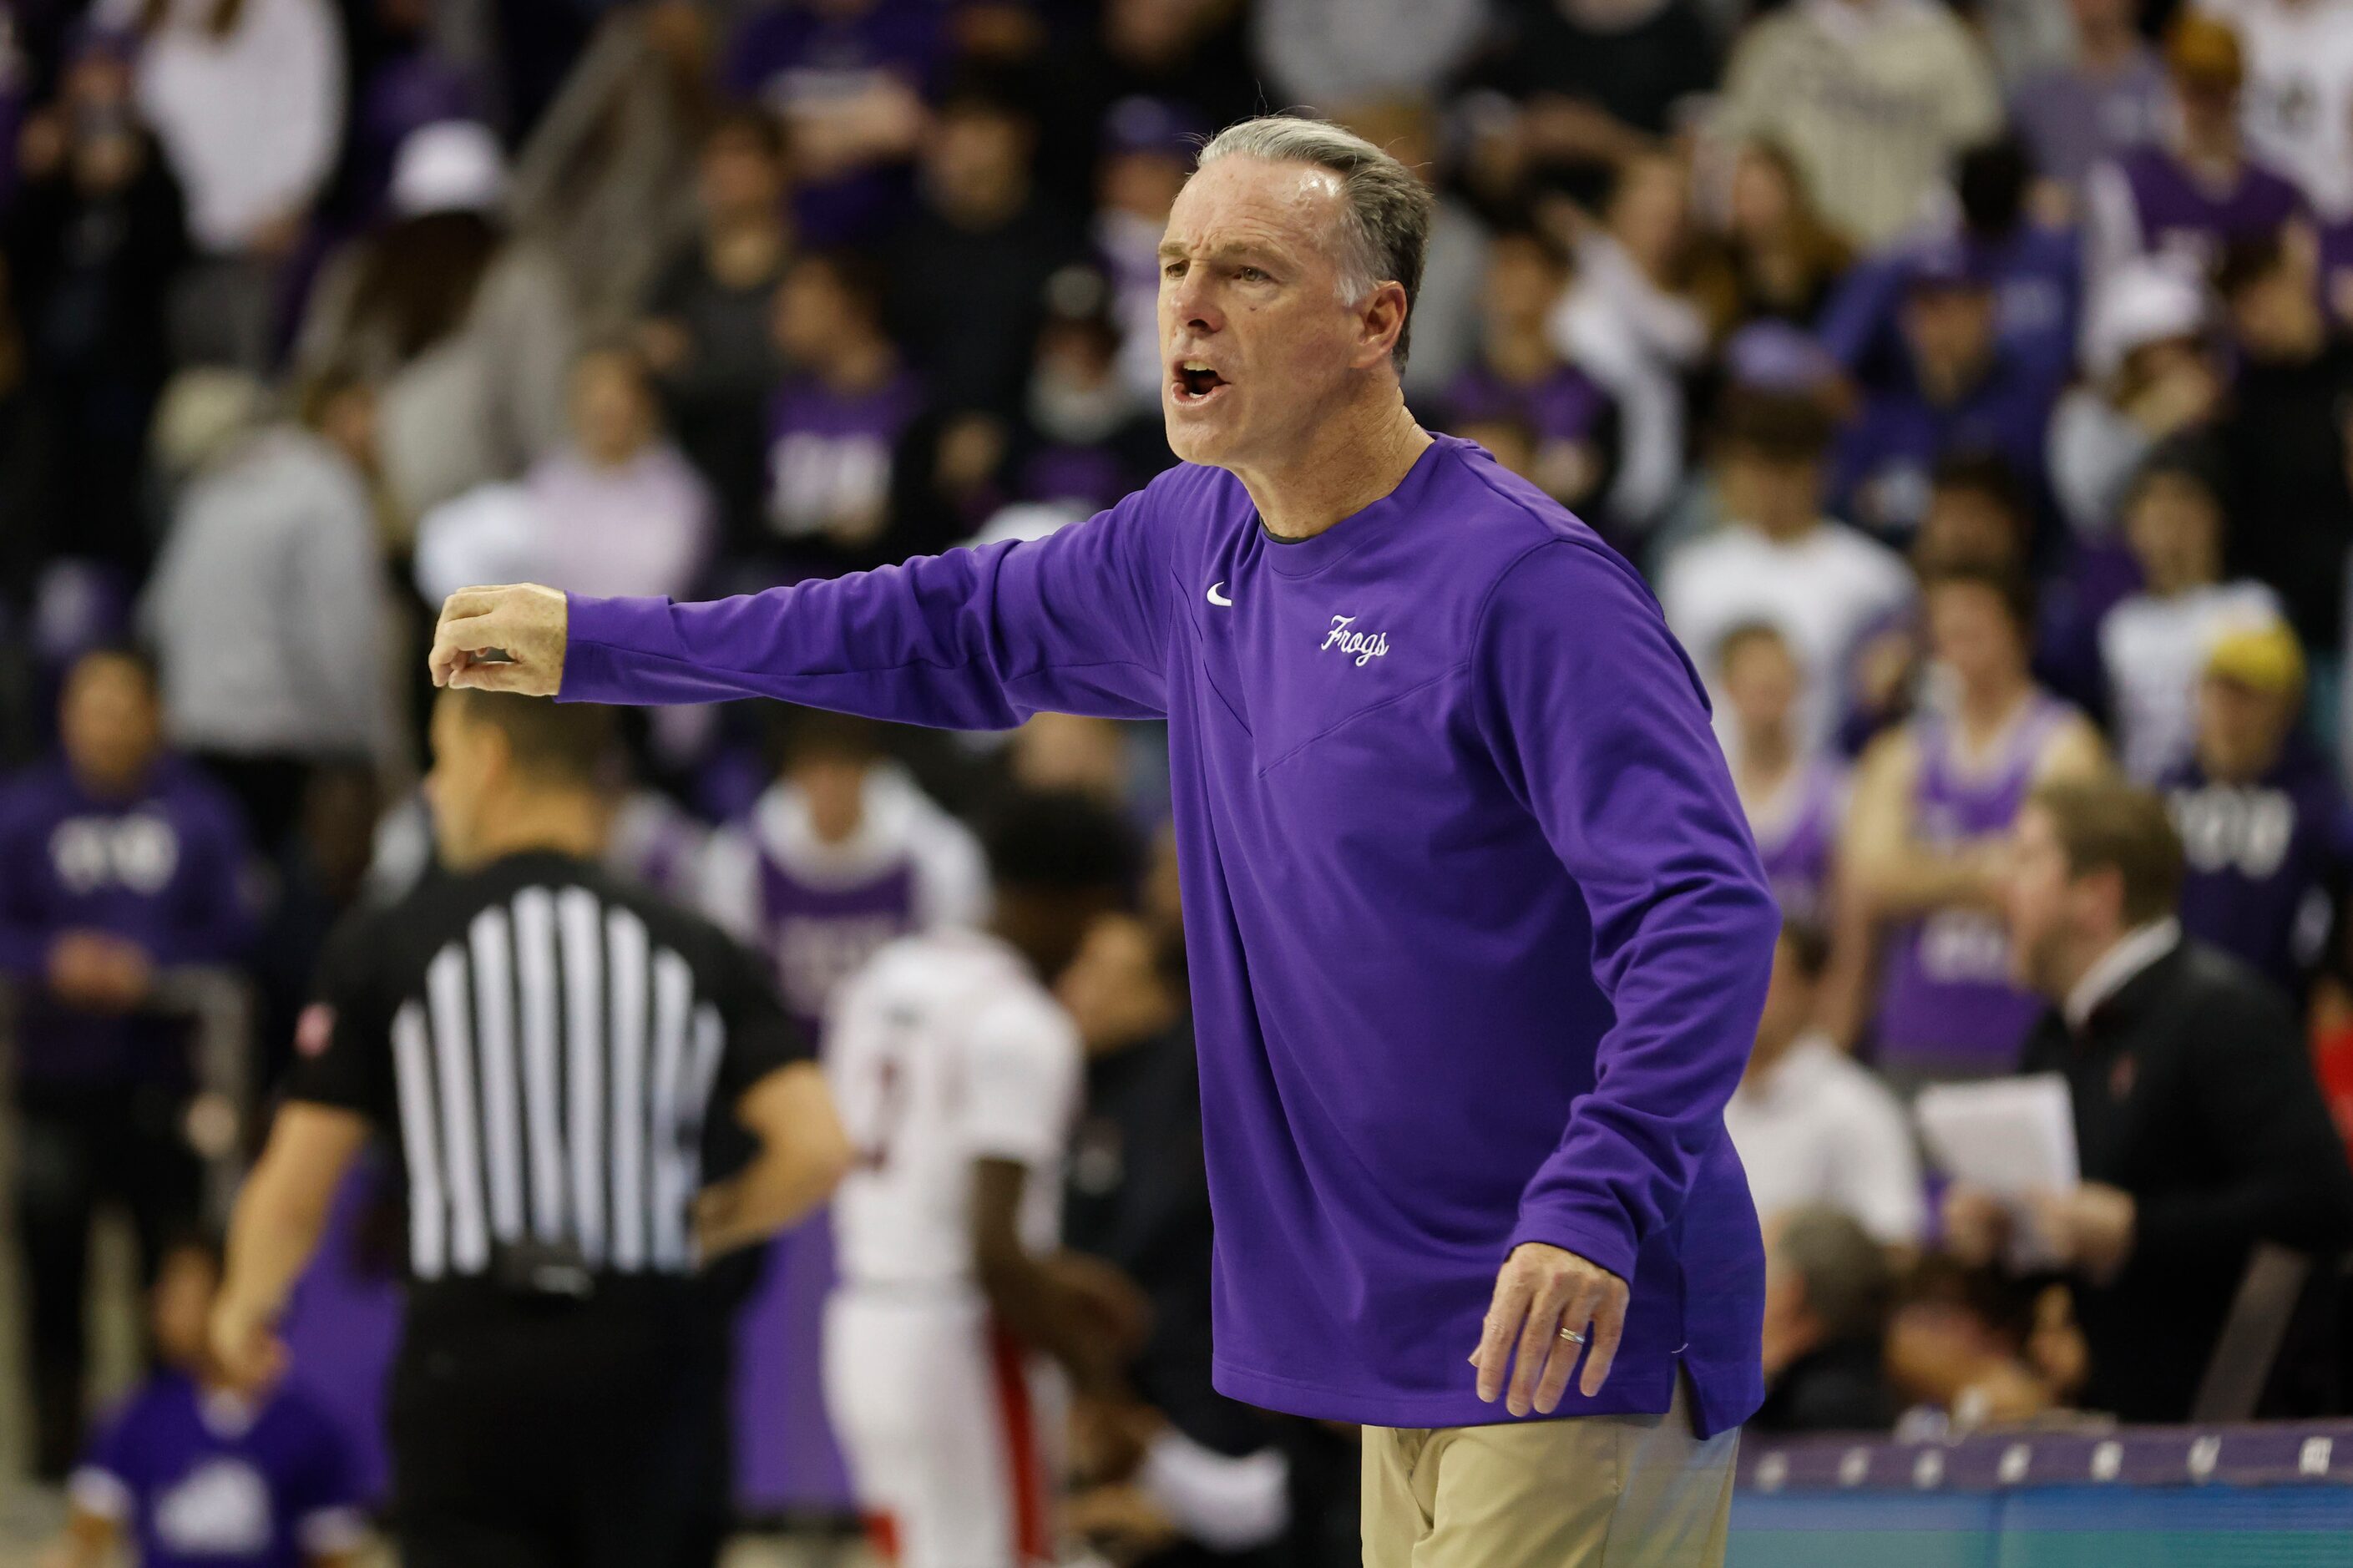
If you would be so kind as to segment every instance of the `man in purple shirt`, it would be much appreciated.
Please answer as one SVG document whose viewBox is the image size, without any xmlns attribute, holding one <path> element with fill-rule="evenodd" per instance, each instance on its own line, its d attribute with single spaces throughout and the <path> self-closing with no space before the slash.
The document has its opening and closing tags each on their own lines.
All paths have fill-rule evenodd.
<svg viewBox="0 0 2353 1568">
<path fill-rule="evenodd" d="M 254 927 L 245 896 L 247 837 L 231 796 L 163 745 L 161 705 L 152 665 L 128 649 L 101 648 L 79 659 L 66 679 L 59 712 L 61 754 L 0 786 L 0 980 L 15 988 L 13 1089 L 19 1118 L 16 1215 L 27 1262 L 29 1344 L 39 1473 L 61 1477 L 79 1447 L 87 1352 L 85 1302 L 93 1215 L 102 1205 L 120 1204 L 131 1213 L 142 1273 L 152 1273 L 165 1237 L 193 1219 L 200 1167 L 181 1127 L 195 1085 L 186 1024 L 159 1007 L 159 978 L 176 967 L 227 964 L 243 954 Z"/>
<path fill-rule="evenodd" d="M 1609 1542 L 1614 1561 L 1719 1563 L 1737 1426 L 1760 1403 L 1761 1244 L 1744 1175 L 1721 1121 L 1754 1034 L 1778 923 L 1693 668 L 1638 576 L 1584 525 L 1468 443 L 1423 432 L 1404 408 L 1398 374 L 1431 207 L 1425 188 L 1395 159 L 1324 123 L 1276 116 L 1233 126 L 1206 147 L 1160 246 L 1164 416 L 1181 464 L 1103 515 L 1054 534 L 703 606 L 575 598 L 525 584 L 453 595 L 430 658 L 437 680 L 595 701 L 675 701 L 758 693 L 928 725 L 1008 729 L 1040 709 L 1167 721 L 1218 1248 L 1215 1386 L 1249 1403 L 1363 1426 L 1367 1563 L 1557 1565 Z"/>
</svg>

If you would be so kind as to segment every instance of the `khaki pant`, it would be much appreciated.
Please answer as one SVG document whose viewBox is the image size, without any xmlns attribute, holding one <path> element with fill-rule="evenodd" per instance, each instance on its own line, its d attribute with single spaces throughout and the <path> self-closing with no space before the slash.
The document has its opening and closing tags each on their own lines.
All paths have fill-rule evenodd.
<svg viewBox="0 0 2353 1568">
<path fill-rule="evenodd" d="M 1693 1433 L 1686 1389 L 1681 1378 L 1667 1415 L 1604 1415 L 1440 1429 L 1363 1428 L 1362 1538 L 1364 1568 L 1718 1568 L 1725 1559 L 1738 1430 L 1702 1441 Z"/>
</svg>

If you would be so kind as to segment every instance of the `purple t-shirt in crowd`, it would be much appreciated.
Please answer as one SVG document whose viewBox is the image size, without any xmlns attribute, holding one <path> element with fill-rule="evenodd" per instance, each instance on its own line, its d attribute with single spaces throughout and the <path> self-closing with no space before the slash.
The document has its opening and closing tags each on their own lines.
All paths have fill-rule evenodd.
<svg viewBox="0 0 2353 1568">
<path fill-rule="evenodd" d="M 1309 1416 L 1405 1427 L 1510 1420 L 1476 1396 L 1470 1355 L 1504 1258 L 1525 1240 L 1565 1247 L 1631 1282 L 1624 1342 L 1610 1382 L 1591 1400 L 1570 1389 L 1559 1414 L 1665 1411 L 1683 1365 L 1709 1434 L 1743 1421 L 1761 1401 L 1762 1247 L 1746 1179 L 1721 1118 L 1752 1044 L 1778 922 L 1693 668 L 1636 573 L 1581 522 L 1467 441 L 1439 437 L 1392 494 L 1304 542 L 1268 534 L 1235 477 L 1184 464 L 1100 516 L 1036 542 L 997 544 L 705 605 L 572 598 L 564 698 L 621 704 L 763 695 L 929 726 L 1006 730 L 1043 710 L 1166 721 L 1217 1237 L 1213 1301 L 1216 1386 L 1233 1398 Z"/>
<path fill-rule="evenodd" d="M 883 506 L 889 498 L 894 448 L 923 405 L 922 384 L 912 373 L 902 372 L 869 392 L 843 394 L 811 377 L 797 377 L 783 384 L 770 401 L 767 521 L 772 531 L 787 539 L 818 532 L 827 519 Z"/>
<path fill-rule="evenodd" d="M 2037 174 L 2074 185 L 2096 164 L 2158 140 L 2168 100 L 2164 70 L 2154 49 L 2141 44 L 2117 69 L 2096 77 L 2073 65 L 2048 68 L 2027 76 L 2011 98 L 2010 118 L 2030 150 Z"/>
<path fill-rule="evenodd" d="M 71 1481 L 76 1502 L 114 1520 L 135 1547 L 141 1568 L 300 1568 L 315 1552 L 353 1550 L 360 1537 L 359 1492 L 351 1448 L 342 1433 L 298 1388 L 283 1385 L 257 1404 L 204 1392 L 184 1372 L 165 1371 L 152 1376 L 106 1427 Z"/>
<path fill-rule="evenodd" d="M 1996 334 L 2006 360 L 2057 393 L 2074 371 L 2083 291 L 2081 241 L 2075 233 L 2026 222 L 2005 237 L 1968 239 L 1974 266 L 1996 292 Z M 1940 232 L 1903 242 L 1853 265 L 1838 283 L 1817 328 L 1823 348 L 1871 388 L 1901 387 L 1911 373 L 1898 322 L 1905 283 L 1923 251 L 1952 243 L 1948 234 Z"/>
<path fill-rule="evenodd" d="M 1577 366 L 1563 363 L 1531 384 L 1515 386 L 1484 365 L 1474 364 L 1462 371 L 1448 387 L 1444 403 L 1450 418 L 1457 425 L 1511 419 L 1527 425 L 1538 443 L 1593 441 L 1613 404 L 1609 393 Z"/>
<path fill-rule="evenodd" d="M 2179 255 L 2204 266 L 2212 263 L 2230 241 L 2268 237 L 2290 219 L 2309 212 L 2303 195 L 2292 182 L 2251 160 L 2242 164 L 2237 180 L 2221 191 L 2197 179 L 2179 159 L 2164 148 L 2151 144 L 2124 156 L 2117 164 L 2128 191 L 2144 253 Z"/>
<path fill-rule="evenodd" d="M 1833 760 L 1822 756 L 1803 766 L 1784 783 L 1772 800 L 1758 803 L 1748 817 L 1761 861 L 1779 909 L 1785 916 L 1820 927 L 1828 915 L 1831 865 L 1846 795 L 1845 773 Z"/>
<path fill-rule="evenodd" d="M 54 942 L 69 930 L 97 930 L 136 942 L 158 967 L 227 962 L 240 953 L 253 932 L 253 917 L 245 897 L 246 838 L 232 798 L 190 764 L 167 757 L 129 796 L 101 799 L 86 791 L 61 763 L 37 766 L 0 790 L 0 971 L 20 984 L 16 1071 L 29 1079 L 85 1084 L 185 1079 L 185 1028 L 153 1017 L 101 1016 L 68 1008 L 48 994 L 43 983 Z"/>
<path fill-rule="evenodd" d="M 2258 781 L 2242 784 L 2214 782 L 2194 760 L 2179 765 L 2161 784 L 2183 842 L 2185 868 L 2179 916 L 2185 933 L 2234 954 L 2296 995 L 2320 962 L 2333 923 L 2337 891 L 2353 855 L 2353 812 L 2325 759 L 2298 736 L 2280 760 Z"/>
<path fill-rule="evenodd" d="M 1833 458 L 1832 511 L 1883 539 L 1903 542 L 1915 531 L 1926 512 L 1935 467 L 1942 458 L 1965 452 L 1999 455 L 2034 496 L 2043 489 L 2045 435 L 2056 387 L 2047 377 L 2002 352 L 1979 384 L 1952 404 L 1938 405 L 1912 388 L 1873 396 L 1840 437 Z"/>
<path fill-rule="evenodd" d="M 787 119 L 821 112 L 828 103 L 852 100 L 881 83 L 894 81 L 927 94 L 946 61 L 945 8 L 929 0 L 871 0 L 858 5 L 776 4 L 758 10 L 733 37 L 723 65 L 723 85 L 733 99 L 757 101 Z M 793 197 L 797 230 L 809 244 L 824 247 L 857 243 L 884 229 L 908 197 L 909 184 L 902 170 L 866 169 L 823 180 L 799 182 Z"/>
<path fill-rule="evenodd" d="M 1878 1016 L 1879 1060 L 1891 1068 L 1930 1076 L 1979 1076 L 2014 1071 L 2028 1032 L 2045 1009 L 2043 1000 L 2017 987 L 2010 978 L 2009 937 L 1999 916 L 1978 909 L 1953 907 L 1933 910 L 1903 930 L 1889 965 Z M 1989 758 L 1976 763 L 1959 755 L 1953 724 L 1933 712 L 1915 721 L 1919 764 L 1914 799 L 1916 833 L 1925 840 L 1947 848 L 2008 832 L 2031 789 L 2045 748 L 2076 710 L 2039 691 Z"/>
</svg>

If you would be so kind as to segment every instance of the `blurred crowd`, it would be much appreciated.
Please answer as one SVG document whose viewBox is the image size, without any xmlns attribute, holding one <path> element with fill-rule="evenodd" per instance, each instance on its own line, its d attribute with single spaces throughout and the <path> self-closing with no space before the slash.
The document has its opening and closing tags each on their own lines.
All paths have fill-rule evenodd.
<svg viewBox="0 0 2353 1568">
<path fill-rule="evenodd" d="M 2177 1420 L 2257 1242 L 2317 1260 L 2264 1412 L 2346 1409 L 2348 1317 L 2332 1291 L 2353 1211 L 2337 1190 L 2353 1127 L 2353 819 L 2346 647 L 2353 468 L 2353 0 L 14 0 L 0 15 L 0 965 L 13 990 L 12 1079 L 39 1468 L 62 1474 L 84 1442 L 84 1279 L 92 1210 L 127 1207 L 150 1272 L 195 1210 L 195 1165 L 250 1131 L 201 1095 L 177 976 L 226 969 L 251 985 L 250 1083 L 283 1068 L 324 931 L 424 872 L 422 638 L 443 594 L 470 582 L 540 581 L 587 595 L 738 593 L 1082 520 L 1165 468 L 1154 246 L 1202 136 L 1252 111 L 1315 112 L 1397 152 L 1440 196 L 1404 385 L 1424 425 L 1479 440 L 1637 563 L 1711 691 L 1725 752 L 1788 921 L 1754 1063 L 1729 1112 L 1771 1240 L 1767 1423 L 1794 1427 L 2031 1418 L 2074 1405 Z M 1160 848 L 1136 907 L 1064 990 L 1104 1058 L 1182 1028 L 1181 957 L 1156 732 L 1053 715 L 982 744 L 740 707 L 635 715 L 610 779 L 612 863 L 717 916 L 773 960 L 788 1002 L 815 1026 L 831 987 L 892 933 L 976 918 L 987 893 L 968 820 L 1008 783 L 1086 791 Z M 1925 1086 L 2055 1065 L 2053 928 L 2088 942 L 2174 922 L 2243 994 L 2126 1140 L 2083 1151 L 2086 1185 L 2026 1215 L 1924 1170 L 1905 1102 Z M 2019 819 L 2037 813 L 2072 879 L 2026 950 Z M 2065 786 L 2121 776 L 2167 805 L 2145 822 L 2114 802 L 2085 819 Z M 1148 1502 L 1114 1485 L 1092 1495 L 1104 1538 L 1153 1542 Z M 2170 1340 L 2135 1316 L 2187 1269 L 2207 1306 Z M 2158 1345 L 2198 1364 L 2143 1388 L 2124 1362 Z M 2121 1117 L 2142 1069 L 2128 1052 L 2104 1090 Z M 2045 1244 L 2031 1268 L 2002 1237 L 2033 1218 Z M 849 894 L 793 906 L 793 877 Z"/>
</svg>

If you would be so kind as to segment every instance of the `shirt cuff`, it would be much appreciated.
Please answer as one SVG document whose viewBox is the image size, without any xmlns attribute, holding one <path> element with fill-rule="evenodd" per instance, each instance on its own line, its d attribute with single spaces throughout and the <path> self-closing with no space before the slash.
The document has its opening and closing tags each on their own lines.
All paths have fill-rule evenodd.
<svg viewBox="0 0 2353 1568">
<path fill-rule="evenodd" d="M 617 690 L 613 649 L 639 652 L 659 641 L 648 634 L 666 630 L 659 625 L 672 605 L 667 598 L 598 597 L 567 592 L 565 664 L 556 695 L 558 700 L 592 702 L 610 700 Z"/>
<path fill-rule="evenodd" d="M 1541 1207 L 1524 1207 L 1505 1249 L 1506 1255 L 1525 1243 L 1537 1243 L 1563 1248 L 1607 1270 L 1631 1287 L 1640 1247 L 1623 1220 L 1613 1222 L 1585 1208 L 1551 1204 Z"/>
</svg>

